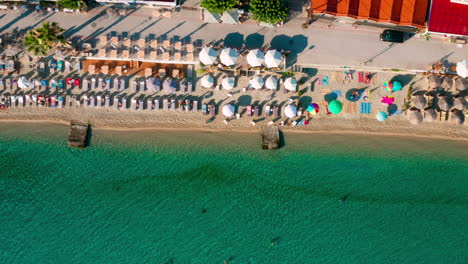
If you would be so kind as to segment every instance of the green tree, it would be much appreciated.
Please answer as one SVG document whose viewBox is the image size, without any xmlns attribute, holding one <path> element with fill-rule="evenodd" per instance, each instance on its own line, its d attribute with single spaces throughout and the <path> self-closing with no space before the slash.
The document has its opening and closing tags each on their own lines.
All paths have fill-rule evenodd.
<svg viewBox="0 0 468 264">
<path fill-rule="evenodd" d="M 203 0 L 201 3 L 201 7 L 205 8 L 206 9 L 211 13 L 220 14 L 230 10 L 234 8 L 234 6 L 238 4 L 238 0 Z"/>
<path fill-rule="evenodd" d="M 250 0 L 249 4 L 250 6 L 250 10 L 253 15 L 253 19 L 257 21 L 272 24 L 276 24 L 283 21 L 287 18 L 288 14 L 288 9 L 284 4 L 283 0 Z"/>
<path fill-rule="evenodd" d="M 47 55 L 48 51 L 58 46 L 62 45 L 66 43 L 66 38 L 62 34 L 64 31 L 64 29 L 60 28 L 56 22 L 43 22 L 42 27 L 34 29 L 28 32 L 24 40 L 24 45 L 28 51 L 33 53 L 36 55 L 42 54 L 43 55 Z"/>
<path fill-rule="evenodd" d="M 58 0 L 58 4 L 61 8 L 76 9 L 80 9 L 86 7 L 86 3 L 82 0 L 60 0 L 59 2 Z"/>
</svg>

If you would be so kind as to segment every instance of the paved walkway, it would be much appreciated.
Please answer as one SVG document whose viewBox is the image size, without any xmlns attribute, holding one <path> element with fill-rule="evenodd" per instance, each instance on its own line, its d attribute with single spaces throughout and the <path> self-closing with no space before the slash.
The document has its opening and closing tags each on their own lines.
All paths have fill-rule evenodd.
<svg viewBox="0 0 468 264">
<path fill-rule="evenodd" d="M 307 19 L 301 15 L 279 28 L 268 28 L 260 27 L 255 24 L 229 25 L 215 24 L 207 24 L 200 21 L 198 10 L 182 8 L 180 12 L 174 14 L 172 18 L 155 18 L 151 17 L 152 10 L 148 8 L 140 8 L 130 11 L 127 16 L 109 16 L 106 12 L 104 7 L 93 8 L 88 14 L 42 13 L 31 11 L 23 13 L 12 11 L 0 11 L 0 33 L 16 30 L 28 30 L 40 25 L 44 21 L 56 21 L 66 30 L 66 34 L 70 36 L 75 35 L 94 37 L 114 31 L 121 32 L 162 35 L 169 37 L 176 36 L 192 40 L 202 39 L 206 42 L 225 39 L 229 42 L 246 42 L 247 46 L 254 47 L 268 44 L 275 48 L 281 48 L 298 53 L 297 63 L 303 65 L 346 66 L 379 68 L 425 70 L 428 65 L 440 60 L 446 60 L 453 63 L 463 59 L 468 59 L 468 47 L 458 48 L 454 45 L 436 39 L 427 41 L 417 36 L 412 38 L 403 44 L 391 44 L 379 41 L 379 34 L 383 29 L 366 26 L 354 28 L 350 25 L 337 23 L 329 27 L 329 22 L 321 20 L 315 22 L 307 29 L 302 29 L 301 24 Z"/>
</svg>

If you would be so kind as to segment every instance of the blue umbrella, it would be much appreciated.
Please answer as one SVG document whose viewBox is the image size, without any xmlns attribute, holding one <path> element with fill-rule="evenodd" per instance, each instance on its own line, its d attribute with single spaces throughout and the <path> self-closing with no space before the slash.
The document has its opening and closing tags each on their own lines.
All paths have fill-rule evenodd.
<svg viewBox="0 0 468 264">
<path fill-rule="evenodd" d="M 377 116 L 376 115 L 378 121 L 383 121 L 387 119 L 388 115 L 383 111 L 382 111 L 378 113 Z"/>
<path fill-rule="evenodd" d="M 41 80 L 41 84 L 42 86 L 46 86 L 47 85 L 47 81 L 45 80 Z"/>
</svg>

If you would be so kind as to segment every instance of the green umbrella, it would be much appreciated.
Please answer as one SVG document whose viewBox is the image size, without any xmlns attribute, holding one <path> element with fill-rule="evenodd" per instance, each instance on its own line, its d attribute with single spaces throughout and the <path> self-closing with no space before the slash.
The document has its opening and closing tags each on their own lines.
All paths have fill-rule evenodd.
<svg viewBox="0 0 468 264">
<path fill-rule="evenodd" d="M 329 111 L 334 114 L 337 114 L 341 112 L 342 110 L 342 104 L 341 102 L 337 100 L 334 100 L 329 103 Z"/>
</svg>

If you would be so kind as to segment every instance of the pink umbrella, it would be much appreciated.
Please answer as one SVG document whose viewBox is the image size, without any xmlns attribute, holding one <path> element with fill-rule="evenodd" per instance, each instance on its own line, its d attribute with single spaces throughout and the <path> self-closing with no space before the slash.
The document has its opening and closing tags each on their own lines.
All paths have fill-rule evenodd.
<svg viewBox="0 0 468 264">
<path fill-rule="evenodd" d="M 392 96 L 386 96 L 381 98 L 381 102 L 385 104 L 392 105 L 394 102 L 395 98 Z"/>
</svg>

